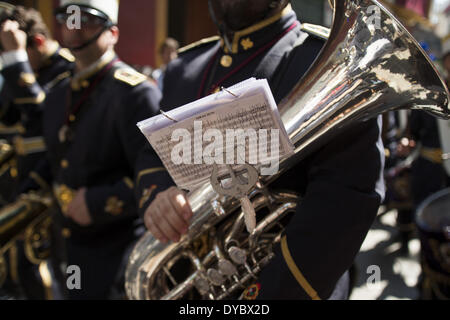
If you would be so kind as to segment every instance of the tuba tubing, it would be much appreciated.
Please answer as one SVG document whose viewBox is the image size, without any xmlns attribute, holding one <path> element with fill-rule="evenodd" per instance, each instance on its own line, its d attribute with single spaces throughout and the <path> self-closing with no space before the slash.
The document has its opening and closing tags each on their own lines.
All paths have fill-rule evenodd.
<svg viewBox="0 0 450 320">
<path fill-rule="evenodd" d="M 41 217 L 51 205 L 51 199 L 47 196 L 36 193 L 22 194 L 15 203 L 13 203 L 4 207 L 0 210 L 0 256 L 7 252 L 11 244 L 20 236 L 24 234 L 29 225 L 42 218 Z"/>
</svg>

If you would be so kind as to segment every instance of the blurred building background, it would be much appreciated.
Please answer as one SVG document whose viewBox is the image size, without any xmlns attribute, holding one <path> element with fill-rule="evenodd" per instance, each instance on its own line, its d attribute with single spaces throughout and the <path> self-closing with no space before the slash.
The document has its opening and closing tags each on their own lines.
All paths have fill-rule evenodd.
<svg viewBox="0 0 450 320">
<path fill-rule="evenodd" d="M 208 13 L 208 0 L 122 0 L 119 21 L 121 36 L 117 50 L 119 54 L 126 62 L 135 65 L 158 67 L 161 62 L 157 52 L 160 44 L 169 36 L 178 40 L 182 46 L 212 35 L 216 34 L 215 27 Z M 388 5 L 392 10 L 410 22 L 420 22 L 432 26 L 433 31 L 441 38 L 445 38 L 450 32 L 449 18 L 450 14 L 450 0 L 381 0 L 384 4 Z M 293 8 L 297 11 L 300 21 L 330 26 L 332 19 L 332 11 L 327 0 L 292 0 Z M 59 0 L 5 0 L 8 2 L 37 8 L 43 15 L 46 21 L 57 38 L 53 10 L 58 4 Z"/>
<path fill-rule="evenodd" d="M 119 25 L 121 33 L 117 51 L 124 61 L 133 65 L 148 65 L 157 68 L 161 62 L 157 52 L 161 43 L 169 36 L 179 41 L 182 46 L 216 34 L 216 29 L 208 14 L 208 0 L 121 0 L 120 7 Z M 304 10 L 299 15 L 305 21 L 320 24 L 324 22 L 324 7 L 328 0 L 293 0 L 293 5 L 295 9 L 303 6 Z M 33 7 L 39 10 L 57 39 L 58 36 L 53 15 L 53 9 L 58 6 L 59 0 L 4 0 L 13 4 Z"/>
</svg>

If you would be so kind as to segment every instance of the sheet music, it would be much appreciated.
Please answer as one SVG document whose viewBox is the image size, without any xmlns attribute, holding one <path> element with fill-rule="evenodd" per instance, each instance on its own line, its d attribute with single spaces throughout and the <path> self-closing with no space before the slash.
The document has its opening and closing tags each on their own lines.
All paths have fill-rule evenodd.
<svg viewBox="0 0 450 320">
<path fill-rule="evenodd" d="M 265 166 L 293 154 L 293 147 L 287 135 L 271 92 L 266 80 L 250 79 L 228 89 L 199 100 L 169 112 L 165 115 L 159 115 L 139 123 L 138 126 L 156 151 L 175 183 L 182 189 L 191 190 L 209 181 L 214 163 L 218 163 L 219 173 L 226 173 L 226 164 L 237 166 L 244 163 L 249 163 L 263 171 Z"/>
</svg>

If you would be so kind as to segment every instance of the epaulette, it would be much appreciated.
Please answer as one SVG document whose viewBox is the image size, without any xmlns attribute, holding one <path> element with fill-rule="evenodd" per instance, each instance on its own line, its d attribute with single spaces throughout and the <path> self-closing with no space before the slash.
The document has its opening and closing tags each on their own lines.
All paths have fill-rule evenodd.
<svg viewBox="0 0 450 320">
<path fill-rule="evenodd" d="M 114 74 L 114 78 L 118 80 L 126 83 L 130 85 L 131 86 L 136 86 L 141 83 L 149 79 L 148 78 L 148 77 L 144 75 L 129 67 L 125 67 L 123 68 L 117 69 Z"/>
<path fill-rule="evenodd" d="M 75 58 L 69 50 L 65 48 L 63 48 L 58 51 L 59 55 L 65 59 L 70 62 L 75 62 Z"/>
<path fill-rule="evenodd" d="M 186 46 L 181 48 L 178 50 L 178 54 L 181 54 L 192 49 L 197 48 L 210 43 L 213 42 L 217 41 L 221 38 L 218 36 L 213 36 L 211 37 L 202 39 Z"/>
<path fill-rule="evenodd" d="M 330 29 L 319 25 L 304 23 L 302 26 L 301 30 L 319 38 L 324 40 L 328 40 L 330 33 Z"/>
</svg>

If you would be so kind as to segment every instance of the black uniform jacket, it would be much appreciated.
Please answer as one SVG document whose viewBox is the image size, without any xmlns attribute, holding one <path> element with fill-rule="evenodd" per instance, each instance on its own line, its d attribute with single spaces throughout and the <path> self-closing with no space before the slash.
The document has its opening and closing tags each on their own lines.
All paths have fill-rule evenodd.
<svg viewBox="0 0 450 320">
<path fill-rule="evenodd" d="M 63 79 L 69 77 L 74 67 L 74 58 L 68 50 L 57 47 L 54 52 L 43 61 L 41 67 L 35 73 L 31 68 L 29 62 L 21 62 L 7 67 L 2 70 L 2 74 L 5 79 L 4 85 L 0 94 L 0 120 L 2 123 L 0 130 L 0 134 L 4 133 L 3 137 L 7 139 L 14 146 L 18 159 L 17 167 L 18 171 L 19 183 L 23 182 L 39 161 L 43 156 L 46 149 L 45 143 L 42 134 L 42 106 L 49 91 Z"/>
</svg>

